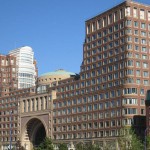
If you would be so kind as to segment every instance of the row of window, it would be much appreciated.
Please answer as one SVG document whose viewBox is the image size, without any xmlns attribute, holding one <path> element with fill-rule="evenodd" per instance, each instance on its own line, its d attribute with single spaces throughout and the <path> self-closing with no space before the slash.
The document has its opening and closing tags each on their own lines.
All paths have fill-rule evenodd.
<svg viewBox="0 0 150 150">
<path fill-rule="evenodd" d="M 101 45 L 111 41 L 119 38 L 119 37 L 121 38 L 124 34 L 124 30 L 119 31 L 121 32 L 117 32 L 112 34 L 108 36 L 104 35 L 106 36 L 102 37 L 102 36 L 101 32 L 98 33 L 87 37 L 86 39 L 86 43 L 90 43 L 89 42 L 97 40 L 97 45 Z M 131 28 L 129 28 L 125 30 L 125 33 L 128 34 L 134 34 L 135 36 L 139 36 L 139 34 L 141 38 L 144 37 L 150 37 L 150 32 L 147 33 L 144 29 L 143 31 L 135 30 L 134 28 L 133 32 Z M 128 37 L 128 39 L 127 37 L 125 41 L 125 38 L 121 39 L 120 38 L 120 43 L 125 43 L 123 42 L 128 41 L 129 38 L 131 39 L 132 37 Z M 103 39 L 99 39 L 99 38 L 104 38 Z"/>
<path fill-rule="evenodd" d="M 10 136 L 7 135 L 7 137 L 1 137 L 1 142 L 9 142 L 10 140 Z M 12 141 L 16 142 L 17 140 L 17 136 L 13 137 L 12 136 L 11 141 Z M 5 147 L 7 149 L 8 149 L 8 145 L 4 146 L 2 147 Z"/>
<path fill-rule="evenodd" d="M 70 106 L 78 105 L 82 104 L 91 103 L 95 101 L 101 100 L 105 98 L 107 96 L 108 98 L 108 93 L 102 94 L 104 93 L 102 93 L 98 95 L 88 96 L 87 98 L 85 97 L 77 99 L 69 100 L 66 101 L 65 99 L 63 102 L 59 102 L 55 103 L 54 101 L 53 106 L 54 110 L 55 108 L 59 108 L 67 106 L 67 107 Z M 116 101 L 112 100 L 113 104 L 115 104 L 115 106 L 120 106 L 120 100 L 114 100 Z M 119 90 L 117 90 L 117 94 L 119 92 L 120 94 Z"/>
<path fill-rule="evenodd" d="M 65 126 L 67 125 L 62 126 L 54 127 L 54 132 L 58 132 L 71 131 L 81 130 L 90 129 L 106 128 L 110 127 L 121 126 L 121 121 L 119 120 L 110 120 L 112 121 L 108 121 L 94 122 L 84 123 L 76 125 L 69 125 Z"/>
<path fill-rule="evenodd" d="M 3 124 L 1 122 L 0 127 L 2 129 L 9 129 L 10 128 L 10 124 L 8 123 L 9 124 L 5 124 L 7 123 Z M 18 124 L 16 123 L 11 123 L 11 127 L 13 128 L 17 128 L 18 126 Z"/>
<path fill-rule="evenodd" d="M 76 95 L 84 94 L 86 93 L 98 91 L 103 89 L 104 90 L 105 90 L 112 87 L 122 85 L 129 83 L 133 83 L 132 82 L 125 79 L 120 79 L 122 80 L 117 80 L 113 82 L 106 83 L 100 84 L 102 85 L 97 85 L 90 87 L 86 87 L 86 89 L 77 90 L 72 92 L 66 93 L 57 94 L 57 99 L 61 99 L 62 97 L 62 99 L 75 96 Z M 136 96 L 139 92 L 140 95 L 144 95 L 145 94 L 145 90 L 144 89 L 132 88 L 128 89 L 127 87 L 127 89 L 123 89 L 123 91 L 123 95 L 130 94 L 136 94 Z M 110 91 L 112 92 L 107 92 L 103 95 L 105 99 L 110 98 L 119 97 L 122 92 L 122 91 Z M 143 84 L 147 86 L 148 84 L 149 86 L 149 80 L 143 80 Z M 137 84 L 140 84 L 142 80 L 138 79 L 136 81 Z M 134 92 L 131 92 L 132 91 Z"/>
<path fill-rule="evenodd" d="M 121 115 L 121 109 L 116 109 L 114 110 L 108 110 L 101 112 L 90 113 L 82 115 L 76 116 L 71 116 L 60 118 L 54 119 L 53 123 L 54 122 L 55 125 L 56 123 L 59 124 L 66 123 L 77 122 L 90 120 L 105 119 L 105 118 L 120 117 Z M 56 111 L 55 110 L 53 114 L 54 118 L 56 115 L 57 117 L 61 115 L 62 115 L 63 112 L 66 116 L 67 114 L 66 112 L 66 115 L 64 109 L 61 110 Z M 99 106 L 101 110 L 103 106 L 104 108 L 104 105 L 102 102 Z M 107 104 L 105 104 L 105 107 L 109 107 L 106 105 L 109 105 L 109 103 Z M 70 111 L 69 109 L 65 109 L 68 111 L 68 110 Z M 74 111 L 74 108 L 71 109 Z"/>
<path fill-rule="evenodd" d="M 108 15 L 100 18 L 96 21 L 94 21 L 91 23 L 87 25 L 87 34 L 88 34 L 102 28 L 107 26 L 108 25 L 113 23 L 119 20 L 119 19 L 123 19 L 125 16 L 136 17 L 134 18 L 145 19 L 150 20 L 150 11 L 147 11 L 143 9 L 134 8 L 133 10 L 129 7 L 131 6 L 129 6 L 124 9 L 116 10 L 115 12 Z M 132 10 L 133 12 L 131 13 Z"/>
</svg>

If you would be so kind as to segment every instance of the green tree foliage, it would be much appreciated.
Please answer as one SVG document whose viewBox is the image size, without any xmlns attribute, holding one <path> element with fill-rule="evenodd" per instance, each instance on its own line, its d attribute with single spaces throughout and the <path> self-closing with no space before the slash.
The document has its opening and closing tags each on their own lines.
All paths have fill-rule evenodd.
<svg viewBox="0 0 150 150">
<path fill-rule="evenodd" d="M 59 150 L 68 150 L 67 144 L 63 143 L 60 143 L 58 147 L 59 147 Z"/>
<path fill-rule="evenodd" d="M 144 146 L 142 142 L 136 135 L 132 129 L 125 129 L 125 128 L 120 131 L 124 133 L 122 134 L 121 134 L 118 140 L 119 148 L 122 150 L 141 150 L 145 147 Z"/>
<path fill-rule="evenodd" d="M 98 145 L 90 143 L 81 143 L 81 142 L 76 145 L 76 150 L 101 150 Z"/>
<path fill-rule="evenodd" d="M 33 149 L 37 150 L 54 150 L 53 144 L 51 138 L 46 137 L 42 143 L 36 148 Z"/>
<path fill-rule="evenodd" d="M 146 146 L 148 150 L 150 150 L 150 136 L 149 134 L 146 138 Z"/>
</svg>

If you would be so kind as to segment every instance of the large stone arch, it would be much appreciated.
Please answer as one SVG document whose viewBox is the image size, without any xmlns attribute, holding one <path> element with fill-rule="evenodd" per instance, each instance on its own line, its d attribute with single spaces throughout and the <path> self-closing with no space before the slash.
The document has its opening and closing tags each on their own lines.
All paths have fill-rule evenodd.
<svg viewBox="0 0 150 150">
<path fill-rule="evenodd" d="M 41 118 L 37 117 L 30 117 L 24 120 L 27 120 L 22 122 L 24 122 L 23 126 L 22 124 L 21 138 L 21 142 L 24 147 L 26 147 L 26 150 L 30 150 L 34 147 L 32 146 L 37 146 L 43 141 L 46 136 L 48 137 L 48 127 L 44 120 L 40 117 Z"/>
</svg>

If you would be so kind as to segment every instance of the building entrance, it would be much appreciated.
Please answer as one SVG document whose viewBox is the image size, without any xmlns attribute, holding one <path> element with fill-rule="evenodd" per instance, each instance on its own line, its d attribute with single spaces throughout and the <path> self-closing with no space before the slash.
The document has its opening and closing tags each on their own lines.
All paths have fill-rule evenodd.
<svg viewBox="0 0 150 150">
<path fill-rule="evenodd" d="M 26 146 L 24 147 L 28 150 L 33 149 L 31 148 L 36 147 L 40 145 L 45 138 L 46 136 L 46 132 L 45 128 L 43 124 L 39 119 L 35 118 L 32 119 L 27 122 L 24 138 L 24 144 L 22 144 Z"/>
</svg>

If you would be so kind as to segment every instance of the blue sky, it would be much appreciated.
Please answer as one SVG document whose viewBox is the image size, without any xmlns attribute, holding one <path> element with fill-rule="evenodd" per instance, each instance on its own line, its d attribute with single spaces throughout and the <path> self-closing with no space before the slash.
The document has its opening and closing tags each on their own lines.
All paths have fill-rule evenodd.
<svg viewBox="0 0 150 150">
<path fill-rule="evenodd" d="M 10 50 L 23 46 L 30 46 L 33 48 L 38 65 L 39 71 L 39 76 L 40 74 L 60 69 L 64 69 L 68 71 L 79 73 L 83 55 L 82 54 L 83 45 L 85 36 L 85 21 L 90 18 L 104 11 L 121 2 L 123 2 L 119 0 L 0 0 L 0 53 L 5 54 Z M 137 0 L 143 3 L 150 4 L 150 0 Z"/>
</svg>

